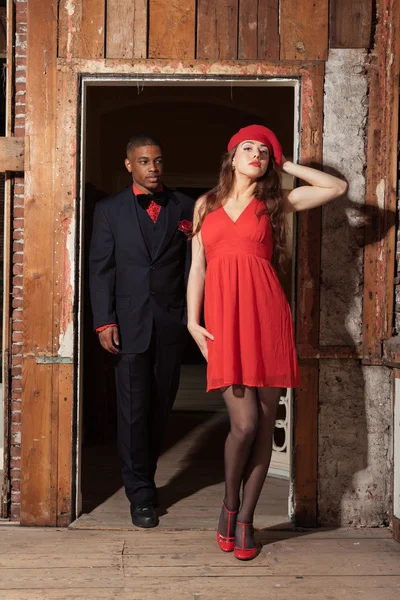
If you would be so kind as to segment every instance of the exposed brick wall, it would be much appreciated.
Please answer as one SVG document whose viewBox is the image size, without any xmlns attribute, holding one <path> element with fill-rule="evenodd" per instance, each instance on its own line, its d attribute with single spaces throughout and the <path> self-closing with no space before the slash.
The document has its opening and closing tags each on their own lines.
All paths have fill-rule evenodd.
<svg viewBox="0 0 400 600">
<path fill-rule="evenodd" d="M 24 179 L 22 175 L 14 178 L 13 195 L 13 209 L 12 284 L 12 348 L 11 371 L 11 438 L 10 461 L 11 499 L 11 518 L 14 522 L 20 519 L 20 477 L 21 433 L 22 359 L 22 304 L 23 282 L 24 222 Z M 15 89 L 14 136 L 19 137 L 25 136 L 26 64 L 27 29 L 27 0 L 14 0 L 15 4 Z"/>
</svg>

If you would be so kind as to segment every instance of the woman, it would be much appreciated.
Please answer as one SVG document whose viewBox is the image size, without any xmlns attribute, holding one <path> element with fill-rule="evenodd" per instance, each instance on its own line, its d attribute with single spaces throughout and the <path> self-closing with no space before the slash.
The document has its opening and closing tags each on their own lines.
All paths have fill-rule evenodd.
<svg viewBox="0 0 400 600">
<path fill-rule="evenodd" d="M 236 558 L 243 560 L 254 558 L 257 552 L 252 523 L 255 509 L 268 471 L 272 450 L 272 441 L 278 403 L 282 388 L 294 388 L 300 384 L 290 309 L 271 262 L 283 264 L 286 239 L 285 213 L 310 209 L 324 204 L 344 194 L 348 185 L 339 179 L 314 169 L 294 164 L 283 157 L 281 147 L 274 133 L 263 126 L 253 125 L 242 129 L 232 137 L 222 163 L 217 186 L 198 200 L 195 207 L 192 241 L 192 262 L 188 285 L 188 329 L 208 362 L 207 377 L 207 391 L 221 389 L 229 413 L 230 431 L 225 444 L 225 494 L 218 526 L 217 543 L 223 551 L 234 551 Z M 290 191 L 281 190 L 279 169 L 310 184 Z M 204 296 L 206 329 L 199 324 Z"/>
</svg>

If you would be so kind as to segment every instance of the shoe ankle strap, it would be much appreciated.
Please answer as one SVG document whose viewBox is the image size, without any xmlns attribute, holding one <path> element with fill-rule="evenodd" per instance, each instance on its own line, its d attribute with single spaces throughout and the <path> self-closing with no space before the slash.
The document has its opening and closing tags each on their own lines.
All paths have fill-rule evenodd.
<svg viewBox="0 0 400 600">
<path fill-rule="evenodd" d="M 224 500 L 223 503 L 223 507 L 226 512 L 230 514 L 236 514 L 238 513 L 237 509 L 236 511 L 229 511 L 226 506 Z"/>
</svg>

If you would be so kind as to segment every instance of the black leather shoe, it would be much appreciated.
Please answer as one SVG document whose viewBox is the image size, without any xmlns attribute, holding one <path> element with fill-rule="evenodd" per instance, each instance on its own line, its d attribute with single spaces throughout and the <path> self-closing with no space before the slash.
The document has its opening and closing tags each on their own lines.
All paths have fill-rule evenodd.
<svg viewBox="0 0 400 600">
<path fill-rule="evenodd" d="M 131 509 L 130 507 L 132 522 L 136 527 L 145 528 L 151 528 L 155 527 L 159 524 L 159 520 L 155 512 L 154 508 L 152 504 L 139 504 L 135 505 L 131 504 Z"/>
</svg>

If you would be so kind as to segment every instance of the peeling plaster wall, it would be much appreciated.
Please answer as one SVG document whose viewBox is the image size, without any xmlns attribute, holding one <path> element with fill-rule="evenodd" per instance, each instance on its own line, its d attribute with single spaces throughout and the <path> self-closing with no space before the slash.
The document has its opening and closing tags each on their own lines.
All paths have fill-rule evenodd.
<svg viewBox="0 0 400 600">
<path fill-rule="evenodd" d="M 380 526 L 388 522 L 388 513 L 390 506 L 390 472 L 391 456 L 390 449 L 392 414 L 391 385 L 391 370 L 385 367 L 361 366 L 358 360 L 321 360 L 320 365 L 320 409 L 319 413 L 318 496 L 319 520 L 321 525 Z"/>
<path fill-rule="evenodd" d="M 337 174 L 347 179 L 349 186 L 348 195 L 323 207 L 322 222 L 321 288 L 320 345 L 352 345 L 361 343 L 362 330 L 363 230 L 361 226 L 363 219 L 360 209 L 365 201 L 366 130 L 368 103 L 368 84 L 364 66 L 367 55 L 364 50 L 337 49 L 330 51 L 326 69 L 325 87 L 323 157 L 324 170 Z"/>
<path fill-rule="evenodd" d="M 362 341 L 363 258 L 364 239 L 362 210 L 365 200 L 365 180 L 368 104 L 368 82 L 364 67 L 367 57 L 365 50 L 331 50 L 326 67 L 323 154 L 324 170 L 345 177 L 349 184 L 348 195 L 323 208 L 322 229 L 320 345 L 359 345 Z M 318 457 L 318 512 L 320 525 L 378 526 L 387 523 L 389 507 L 391 412 L 391 371 L 384 367 L 363 366 L 356 360 L 329 360 L 320 361 L 320 395 Z"/>
</svg>

